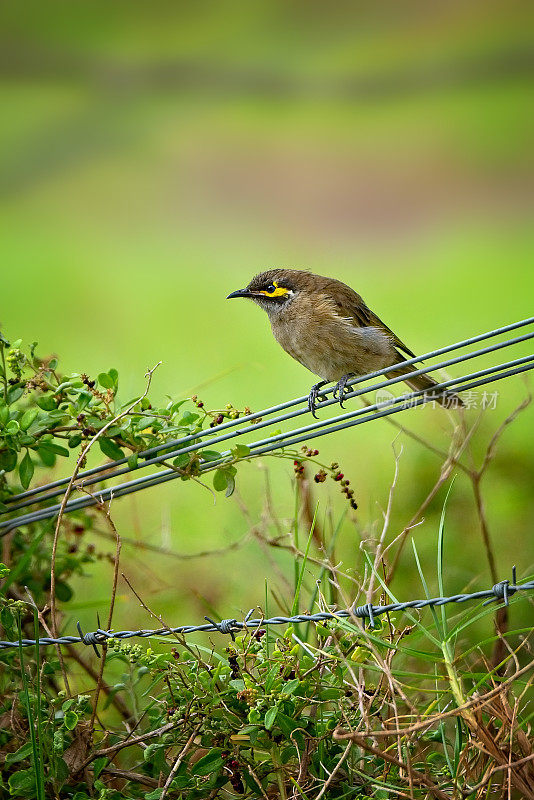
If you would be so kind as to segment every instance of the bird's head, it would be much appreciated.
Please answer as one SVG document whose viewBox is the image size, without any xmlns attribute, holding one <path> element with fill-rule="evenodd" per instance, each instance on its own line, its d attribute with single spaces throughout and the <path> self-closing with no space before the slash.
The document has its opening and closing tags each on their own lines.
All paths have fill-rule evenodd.
<svg viewBox="0 0 534 800">
<path fill-rule="evenodd" d="M 309 278 L 309 273 L 300 270 L 282 269 L 272 269 L 255 276 L 244 289 L 237 290 L 228 295 L 227 299 L 242 297 L 251 299 L 263 308 L 270 316 L 274 316 L 287 307 L 304 287 L 305 278 Z"/>
</svg>

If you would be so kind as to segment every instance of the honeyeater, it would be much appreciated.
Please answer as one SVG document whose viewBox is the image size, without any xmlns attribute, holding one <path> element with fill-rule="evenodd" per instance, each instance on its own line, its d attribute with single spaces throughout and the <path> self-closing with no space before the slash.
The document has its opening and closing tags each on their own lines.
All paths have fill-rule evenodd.
<svg viewBox="0 0 534 800">
<path fill-rule="evenodd" d="M 271 269 L 255 276 L 245 288 L 232 292 L 227 298 L 250 298 L 267 312 L 275 338 L 286 352 L 322 379 L 312 387 L 309 397 L 309 407 L 314 415 L 319 390 L 326 382 L 336 382 L 334 397 L 338 397 L 341 403 L 349 381 L 353 376 L 362 376 L 416 356 L 368 307 L 360 295 L 341 281 L 296 269 Z M 413 390 L 427 390 L 431 396 L 444 406 L 455 407 L 463 405 L 461 399 L 453 393 L 432 393 L 437 381 L 425 374 L 405 380 Z M 414 365 L 391 370 L 386 376 L 391 377 L 406 374 L 418 368 Z"/>
</svg>

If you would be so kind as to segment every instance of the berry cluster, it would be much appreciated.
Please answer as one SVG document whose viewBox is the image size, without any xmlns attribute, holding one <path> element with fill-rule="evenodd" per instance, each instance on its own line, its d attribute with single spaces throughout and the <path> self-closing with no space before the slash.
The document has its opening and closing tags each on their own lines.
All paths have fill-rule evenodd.
<svg viewBox="0 0 534 800">
<path fill-rule="evenodd" d="M 294 472 L 297 479 L 299 479 L 303 478 L 304 474 L 304 466 L 302 462 L 296 459 L 295 459 L 293 463 L 294 465 Z"/>
<path fill-rule="evenodd" d="M 17 346 L 8 351 L 6 358 L 7 364 L 15 377 L 14 383 L 18 382 L 22 376 L 22 372 L 26 359 L 24 354 Z"/>
<path fill-rule="evenodd" d="M 89 378 L 87 374 L 83 373 L 79 376 L 83 383 L 89 390 L 94 397 L 102 401 L 106 406 L 109 412 L 109 406 L 113 401 L 115 393 L 113 389 L 109 388 L 106 390 L 105 394 L 96 389 L 96 381 Z M 101 419 L 105 419 L 107 415 L 103 410 L 100 414 Z"/>
<path fill-rule="evenodd" d="M 342 488 L 342 492 L 347 498 L 352 509 L 356 510 L 358 507 L 357 503 L 354 499 L 354 490 L 349 488 L 350 484 L 349 480 L 345 478 L 343 473 L 339 471 L 339 465 L 337 462 L 333 462 L 330 466 L 332 473 L 333 480 L 340 483 Z"/>
<path fill-rule="evenodd" d="M 251 706 L 255 705 L 256 701 L 258 697 L 258 689 L 251 687 L 250 688 L 246 688 L 237 693 L 237 698 L 244 701 L 247 705 Z"/>
<path fill-rule="evenodd" d="M 240 773 L 241 765 L 236 759 L 230 756 L 231 754 L 227 751 L 222 751 L 221 755 L 226 761 L 225 768 L 230 774 L 229 780 L 235 793 L 240 794 L 244 794 L 245 788 Z"/>
<path fill-rule="evenodd" d="M 45 380 L 41 378 L 36 375 L 35 377 L 31 378 L 26 381 L 26 388 L 28 391 L 38 389 L 44 392 L 46 392 L 49 388 Z"/>
<path fill-rule="evenodd" d="M 227 419 L 238 419 L 243 415 L 245 416 L 251 414 L 251 409 L 247 406 L 241 411 L 237 409 L 229 402 L 222 411 L 206 411 L 204 401 L 198 398 L 198 395 L 194 394 L 191 399 L 198 409 L 203 410 L 205 415 L 213 418 L 209 427 L 213 428 L 223 423 Z"/>
<path fill-rule="evenodd" d="M 322 467 L 314 474 L 314 481 L 318 484 L 325 482 L 329 474 L 333 481 L 340 483 L 342 492 L 349 502 L 351 508 L 355 510 L 359 507 L 354 497 L 354 491 L 350 488 L 350 482 L 341 471 L 337 462 L 332 462 L 329 468 Z M 318 449 L 310 449 L 305 445 L 301 447 L 302 456 L 294 460 L 294 472 L 297 479 L 303 479 L 305 474 L 305 467 L 303 461 L 316 459 L 314 458 L 319 455 Z"/>
</svg>

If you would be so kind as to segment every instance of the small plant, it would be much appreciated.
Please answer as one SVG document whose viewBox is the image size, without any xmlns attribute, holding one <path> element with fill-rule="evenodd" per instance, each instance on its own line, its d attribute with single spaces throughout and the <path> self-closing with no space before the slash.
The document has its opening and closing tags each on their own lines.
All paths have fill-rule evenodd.
<svg viewBox="0 0 534 800">
<path fill-rule="evenodd" d="M 416 798 L 534 797 L 531 691 L 534 663 L 528 659 L 530 630 L 497 632 L 482 643 L 468 640 L 471 626 L 494 613 L 491 606 L 391 614 L 377 618 L 373 628 L 352 617 L 277 627 L 265 624 L 222 640 L 219 633 L 205 637 L 152 637 L 149 643 L 109 638 L 101 647 L 99 661 L 88 646 L 22 647 L 23 638 L 38 640 L 63 623 L 55 598 L 68 615 L 74 575 L 91 573 L 95 560 L 108 556 L 114 569 L 109 618 L 102 626 L 110 629 L 119 574 L 120 539 L 106 505 L 65 515 L 60 526 L 46 520 L 16 529 L 4 538 L 4 564 L 0 564 L 0 637 L 17 645 L 0 651 L 0 788 L 1 797 L 71 800 L 262 798 L 289 800 Z M 142 450 L 249 413 L 229 406 L 210 412 L 198 397 L 158 404 L 143 396 L 122 404 L 118 397 L 119 376 L 113 368 L 92 378 L 85 374 L 60 375 L 56 357 L 43 359 L 2 337 L 0 348 L 0 512 L 9 513 L 9 498 L 31 487 L 59 461 L 73 454 L 79 469 L 96 448 L 104 458 L 126 458 L 133 469 Z M 332 560 L 343 518 L 357 507 L 354 489 L 337 462 L 322 464 L 317 449 L 305 446 L 299 451 L 280 450 L 275 456 L 294 462 L 295 513 L 290 538 L 255 532 L 262 547 L 288 551 L 294 584 L 293 594 L 275 599 L 284 617 L 302 610 L 350 608 L 362 595 L 376 603 L 394 601 L 385 553 L 389 511 L 372 557 L 364 553 L 363 579 Z M 319 531 L 317 508 L 311 493 L 329 486 L 342 489 L 344 513 L 328 530 Z M 239 463 L 250 459 L 248 448 L 238 444 L 213 475 L 213 489 L 231 495 Z M 198 465 L 221 459 L 221 453 L 207 449 L 178 457 L 173 464 L 184 481 L 205 479 Z M 414 546 L 423 595 L 444 594 L 444 511 L 438 533 L 438 568 L 435 582 L 425 575 Z M 118 546 L 114 557 L 104 555 L 86 537 L 102 513 Z M 487 662 L 487 648 L 505 643 L 504 654 L 495 664 Z M 160 628 L 168 625 L 138 598 Z"/>
</svg>

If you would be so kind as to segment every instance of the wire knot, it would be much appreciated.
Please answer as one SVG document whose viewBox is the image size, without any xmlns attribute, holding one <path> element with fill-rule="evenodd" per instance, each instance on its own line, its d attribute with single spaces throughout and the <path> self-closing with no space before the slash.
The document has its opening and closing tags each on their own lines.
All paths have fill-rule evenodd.
<svg viewBox="0 0 534 800">
<path fill-rule="evenodd" d="M 96 646 L 100 641 L 98 637 L 100 631 L 94 632 L 90 632 L 86 634 L 83 633 L 80 622 L 78 620 L 77 625 L 77 629 L 80 637 L 81 643 L 92 646 L 98 658 L 102 657 Z"/>
<path fill-rule="evenodd" d="M 369 627 L 374 629 L 375 625 L 375 621 L 373 605 L 370 602 L 362 606 L 353 607 L 352 612 L 354 616 L 365 619 L 365 618 L 369 618 Z"/>
<path fill-rule="evenodd" d="M 223 634 L 230 635 L 233 641 L 235 639 L 233 631 L 234 627 L 237 623 L 237 619 L 224 619 L 219 622 L 216 622 L 207 616 L 204 618 L 214 626 L 216 630 Z"/>
<path fill-rule="evenodd" d="M 505 605 L 508 606 L 509 602 L 509 592 L 510 580 L 505 580 L 496 584 L 492 587 L 492 591 L 497 601 L 504 600 Z"/>
<path fill-rule="evenodd" d="M 497 602 L 504 601 L 505 606 L 509 606 L 509 596 L 513 594 L 517 591 L 515 585 L 510 585 L 510 580 L 504 580 L 494 585 L 491 590 L 494 596 L 483 603 L 483 605 L 487 605 L 496 600 Z"/>
</svg>

